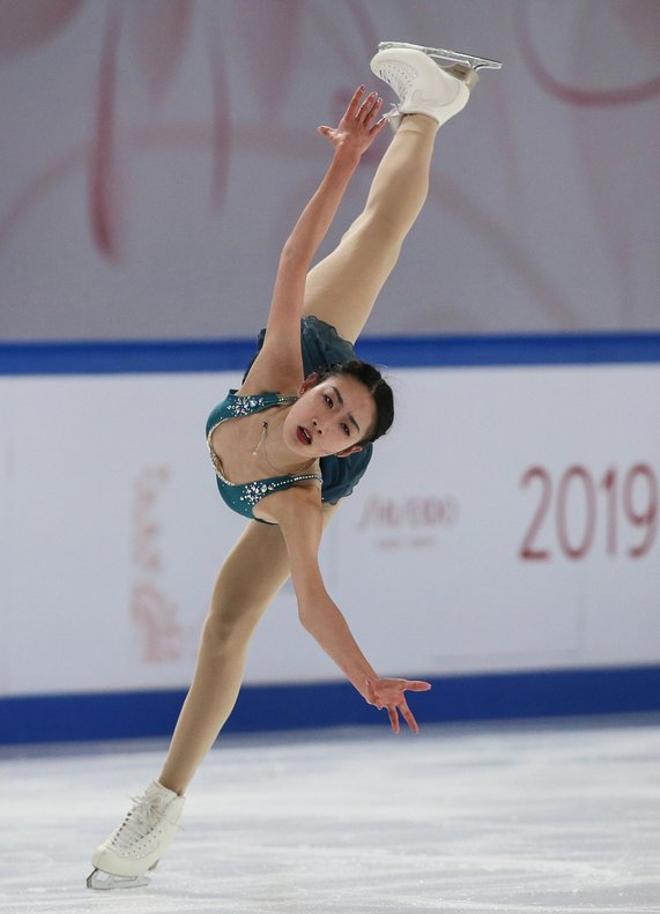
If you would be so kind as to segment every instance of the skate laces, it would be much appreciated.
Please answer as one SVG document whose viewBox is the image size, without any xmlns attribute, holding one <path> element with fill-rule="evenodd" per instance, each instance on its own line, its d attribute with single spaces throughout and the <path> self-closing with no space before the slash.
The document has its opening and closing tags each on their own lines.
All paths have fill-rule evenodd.
<svg viewBox="0 0 660 914">
<path fill-rule="evenodd" d="M 112 839 L 112 844 L 122 848 L 128 847 L 136 841 L 142 840 L 159 822 L 163 817 L 164 799 L 156 795 L 148 796 L 145 794 L 130 798 L 134 804 Z"/>
<path fill-rule="evenodd" d="M 397 104 L 391 103 L 391 107 L 389 111 L 382 115 L 383 119 L 388 121 L 400 116 L 401 113 Z"/>
<path fill-rule="evenodd" d="M 378 74 L 383 81 L 387 82 L 399 97 L 400 101 L 404 101 L 406 96 L 410 90 L 417 76 L 417 73 L 414 68 L 406 63 L 397 61 L 398 62 L 383 62 L 378 65 Z"/>
</svg>

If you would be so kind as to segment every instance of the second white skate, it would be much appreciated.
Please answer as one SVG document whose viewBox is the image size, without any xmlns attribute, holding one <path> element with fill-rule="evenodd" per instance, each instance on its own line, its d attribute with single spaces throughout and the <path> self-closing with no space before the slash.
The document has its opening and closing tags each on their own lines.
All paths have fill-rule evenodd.
<svg viewBox="0 0 660 914">
<path fill-rule="evenodd" d="M 154 781 L 141 796 L 134 798 L 134 805 L 123 821 L 93 853 L 92 862 L 95 868 L 86 881 L 88 888 L 103 890 L 140 887 L 149 884 L 146 873 L 155 869 L 159 860 L 171 844 L 183 809 L 185 798 L 162 786 L 158 781 Z"/>
</svg>

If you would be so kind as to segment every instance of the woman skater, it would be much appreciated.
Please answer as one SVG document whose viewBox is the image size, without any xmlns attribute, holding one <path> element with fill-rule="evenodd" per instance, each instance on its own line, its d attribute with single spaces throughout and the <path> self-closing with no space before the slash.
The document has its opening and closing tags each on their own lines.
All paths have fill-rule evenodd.
<svg viewBox="0 0 660 914">
<path fill-rule="evenodd" d="M 429 690 L 429 683 L 380 677 L 359 649 L 344 618 L 325 589 L 317 560 L 323 528 L 367 467 L 373 441 L 386 432 L 393 419 L 392 391 L 376 369 L 356 360 L 353 346 L 426 198 L 432 152 L 438 127 L 465 107 L 475 72 L 469 68 L 443 69 L 423 50 L 392 46 L 375 54 L 370 68 L 398 93 L 394 136 L 376 172 L 363 212 L 349 228 L 335 251 L 309 271 L 312 260 L 326 234 L 360 158 L 382 130 L 387 118 L 379 117 L 382 99 L 358 87 L 337 128 L 318 128 L 334 148 L 330 166 L 283 247 L 267 324 L 260 338 L 260 349 L 239 387 L 213 410 L 207 424 L 207 440 L 220 494 L 230 508 L 258 522 L 249 524 L 222 566 L 216 582 L 201 639 L 194 678 L 179 717 L 163 769 L 114 832 L 93 852 L 94 871 L 86 882 L 91 889 L 146 885 L 145 872 L 153 869 L 173 838 L 184 802 L 184 792 L 234 706 L 241 683 L 248 642 L 264 610 L 290 574 L 295 589 L 301 622 L 369 704 L 387 711 L 393 732 L 399 732 L 399 714 L 416 733 L 418 725 L 406 702 L 405 692 Z"/>
</svg>

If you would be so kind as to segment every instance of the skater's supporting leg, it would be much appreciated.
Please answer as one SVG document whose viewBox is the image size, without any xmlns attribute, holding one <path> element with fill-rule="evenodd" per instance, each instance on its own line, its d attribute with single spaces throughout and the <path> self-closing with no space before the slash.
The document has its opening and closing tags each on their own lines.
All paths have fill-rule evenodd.
<svg viewBox="0 0 660 914">
<path fill-rule="evenodd" d="M 249 640 L 261 616 L 289 575 L 289 562 L 285 543 L 279 528 L 250 523 L 222 566 L 213 592 L 210 609 L 203 630 L 194 677 L 176 726 L 166 760 L 158 780 L 165 787 L 183 794 L 202 760 L 212 746 L 234 706 L 241 685 Z M 324 508 L 324 527 L 339 506 L 326 504 Z"/>
<path fill-rule="evenodd" d="M 94 870 L 87 880 L 88 887 L 95 889 L 129 888 L 148 884 L 147 871 L 153 869 L 170 845 L 183 809 L 185 789 L 232 709 L 241 683 L 247 645 L 253 630 L 265 608 L 289 574 L 288 555 L 279 527 L 267 527 L 255 523 L 249 525 L 224 564 L 217 580 L 202 637 L 194 679 L 178 720 L 169 753 L 159 779 L 148 787 L 143 796 L 134 798 L 134 805 L 124 820 L 92 854 Z M 324 527 L 339 506 L 324 505 Z"/>
<path fill-rule="evenodd" d="M 354 343 L 368 319 L 377 295 L 397 261 L 403 240 L 414 223 L 428 195 L 430 165 L 438 125 L 433 119 L 424 115 L 409 115 L 404 118 L 382 159 L 374 177 L 364 210 L 344 235 L 335 251 L 314 267 L 307 276 L 303 314 L 313 314 L 335 326 L 342 337 Z"/>
</svg>

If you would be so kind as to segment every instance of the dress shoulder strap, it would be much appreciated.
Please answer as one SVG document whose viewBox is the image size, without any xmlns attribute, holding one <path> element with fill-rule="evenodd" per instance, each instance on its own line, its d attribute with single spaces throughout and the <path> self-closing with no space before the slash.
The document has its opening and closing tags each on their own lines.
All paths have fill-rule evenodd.
<svg viewBox="0 0 660 914">
<path fill-rule="evenodd" d="M 258 412 L 276 405 L 282 404 L 293 403 L 298 399 L 297 395 L 285 395 L 279 392 L 274 392 L 268 391 L 257 394 L 237 395 L 237 389 L 230 389 L 226 402 L 228 413 L 233 416 L 243 416 Z"/>
</svg>

